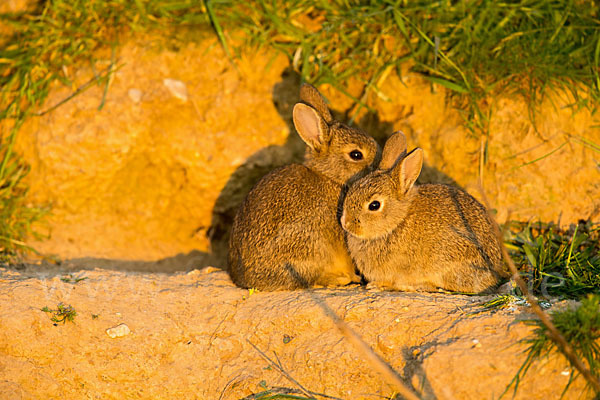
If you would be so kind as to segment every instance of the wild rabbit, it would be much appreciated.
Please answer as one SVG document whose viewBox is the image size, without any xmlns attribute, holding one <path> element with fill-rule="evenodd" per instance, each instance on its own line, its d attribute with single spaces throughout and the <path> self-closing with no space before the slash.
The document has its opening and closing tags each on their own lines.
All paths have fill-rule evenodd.
<svg viewBox="0 0 600 400">
<path fill-rule="evenodd" d="M 343 203 L 343 213 L 340 221 L 347 235 L 349 251 L 359 270 L 370 283 L 380 287 L 406 291 L 435 291 L 439 288 L 451 291 L 477 293 L 493 289 L 504 275 L 500 247 L 492 221 L 483 206 L 469 194 L 455 187 L 439 184 L 413 186 L 422 169 L 423 151 L 419 147 L 406 156 L 406 139 L 400 131 L 386 141 L 378 169 L 357 181 L 349 188 Z"/>
<path fill-rule="evenodd" d="M 344 233 L 339 223 L 338 209 L 343 188 L 345 184 L 370 168 L 378 155 L 378 146 L 373 138 L 358 129 L 349 127 L 333 119 L 322 96 L 313 86 L 305 84 L 300 89 L 301 103 L 294 105 L 293 120 L 299 135 L 308 146 L 303 164 L 292 164 L 275 170 L 263 177 L 250 192 L 240 207 L 234 220 L 229 245 L 229 272 L 234 282 L 241 287 L 265 290 L 280 290 L 322 286 L 342 285 L 360 281 L 345 244 Z"/>
</svg>

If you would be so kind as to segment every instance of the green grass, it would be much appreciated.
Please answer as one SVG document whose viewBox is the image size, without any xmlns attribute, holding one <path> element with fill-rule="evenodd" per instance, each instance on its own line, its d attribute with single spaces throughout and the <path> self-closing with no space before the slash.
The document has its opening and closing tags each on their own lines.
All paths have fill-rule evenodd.
<svg viewBox="0 0 600 400">
<path fill-rule="evenodd" d="M 591 295 L 583 299 L 580 306 L 562 311 L 551 312 L 552 321 L 565 338 L 573 347 L 575 352 L 580 359 L 585 361 L 594 376 L 600 380 L 600 295 Z M 535 327 L 533 333 L 523 341 L 529 345 L 526 351 L 527 357 L 517 373 L 506 389 L 505 394 L 513 384 L 515 394 L 519 384 L 529 370 L 534 361 L 547 357 L 552 353 L 557 351 L 555 342 L 550 339 L 547 328 L 538 320 L 532 320 L 526 322 Z M 578 375 L 577 370 L 571 366 L 569 373 L 569 380 L 563 392 L 563 396 L 573 381 Z M 592 390 L 588 385 L 588 390 Z"/>
<path fill-rule="evenodd" d="M 588 294 L 600 294 L 600 224 L 596 223 L 580 221 L 576 226 L 568 230 L 562 230 L 555 224 L 513 222 L 506 244 L 515 263 L 527 281 L 530 290 L 534 295 L 544 297 L 581 298 Z"/>
<path fill-rule="evenodd" d="M 522 0 L 518 1 L 416 1 L 384 0 L 378 1 L 318 0 L 266 1 L 249 2 L 247 7 L 231 7 L 234 2 L 224 1 L 215 6 L 216 13 L 223 25 L 233 24 L 241 28 L 251 43 L 275 48 L 286 54 L 305 80 L 315 83 L 328 83 L 341 89 L 349 77 L 363 80 L 365 93 L 371 90 L 376 92 L 391 69 L 401 74 L 401 66 L 409 61 L 412 70 L 421 73 L 434 83 L 444 86 L 457 95 L 458 106 L 464 108 L 466 124 L 477 134 L 487 134 L 487 124 L 494 94 L 500 93 L 523 96 L 533 107 L 543 98 L 548 88 L 570 91 L 575 97 L 577 106 L 585 106 L 600 98 L 600 24 L 597 4 L 585 1 Z M 303 23 L 313 21 L 308 27 Z M 583 91 L 588 97 L 581 97 Z"/>
</svg>

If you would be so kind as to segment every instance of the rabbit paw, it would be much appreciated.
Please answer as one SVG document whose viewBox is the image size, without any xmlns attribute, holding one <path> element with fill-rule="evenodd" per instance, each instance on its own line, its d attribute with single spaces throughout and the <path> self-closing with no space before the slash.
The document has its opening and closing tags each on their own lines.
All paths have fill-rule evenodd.
<svg viewBox="0 0 600 400">
<path fill-rule="evenodd" d="M 315 287 L 335 287 L 344 286 L 348 285 L 352 283 L 360 283 L 361 279 L 359 275 L 353 274 L 351 275 L 347 275 L 329 276 L 325 277 L 319 281 Z"/>
<path fill-rule="evenodd" d="M 381 281 L 371 281 L 366 285 L 366 289 L 369 290 L 381 291 L 388 290 L 393 290 L 394 288 L 391 284 Z"/>
</svg>

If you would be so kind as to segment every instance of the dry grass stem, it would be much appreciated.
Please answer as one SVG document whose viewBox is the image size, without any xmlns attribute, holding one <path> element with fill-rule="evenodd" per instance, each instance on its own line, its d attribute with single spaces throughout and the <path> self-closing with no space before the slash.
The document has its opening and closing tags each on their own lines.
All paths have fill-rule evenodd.
<svg viewBox="0 0 600 400">
<path fill-rule="evenodd" d="M 302 393 L 306 396 L 311 399 L 317 399 L 313 395 L 290 375 L 284 370 L 280 362 L 276 362 L 272 360 L 262 351 L 254 344 L 250 340 L 246 339 L 247 342 L 266 360 L 281 374 L 293 384 L 297 386 Z"/>
<path fill-rule="evenodd" d="M 394 388 L 402 397 L 408 400 L 419 400 L 419 397 L 409 388 L 406 385 L 396 371 L 383 359 L 356 333 L 322 300 L 318 298 L 316 294 L 311 293 L 311 297 L 323 310 L 326 315 L 331 319 L 342 334 L 355 348 L 361 355 L 363 359 L 369 363 L 374 370 L 378 372 L 384 377 L 388 384 Z"/>
</svg>

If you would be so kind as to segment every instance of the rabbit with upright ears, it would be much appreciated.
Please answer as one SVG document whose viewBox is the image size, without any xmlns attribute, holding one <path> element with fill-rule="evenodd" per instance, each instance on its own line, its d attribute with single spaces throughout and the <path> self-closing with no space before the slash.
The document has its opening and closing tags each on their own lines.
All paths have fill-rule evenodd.
<svg viewBox="0 0 600 400">
<path fill-rule="evenodd" d="M 281 290 L 303 288 L 314 286 L 337 286 L 360 281 L 345 244 L 344 233 L 338 221 L 338 210 L 343 189 L 349 181 L 358 177 L 372 167 L 378 155 L 378 147 L 375 140 L 359 129 L 349 127 L 333 119 L 322 96 L 313 86 L 305 84 L 300 89 L 301 102 L 295 105 L 293 111 L 293 121 L 300 137 L 308 145 L 304 163 L 288 165 L 273 171 L 262 178 L 249 193 L 239 209 L 234 220 L 229 245 L 229 272 L 234 282 L 241 287 L 265 290 Z"/>
<path fill-rule="evenodd" d="M 407 154 L 405 136 L 397 131 L 385 144 L 381 161 L 377 170 L 358 180 L 350 187 L 344 199 L 341 223 L 346 232 L 349 251 L 359 270 L 370 283 L 378 287 L 406 291 L 435 291 L 439 288 L 450 291 L 478 293 L 492 290 L 505 275 L 500 248 L 493 223 L 483 205 L 466 192 L 455 187 L 439 184 L 413 185 L 421 172 L 423 161 L 423 151 L 419 147 Z"/>
</svg>

